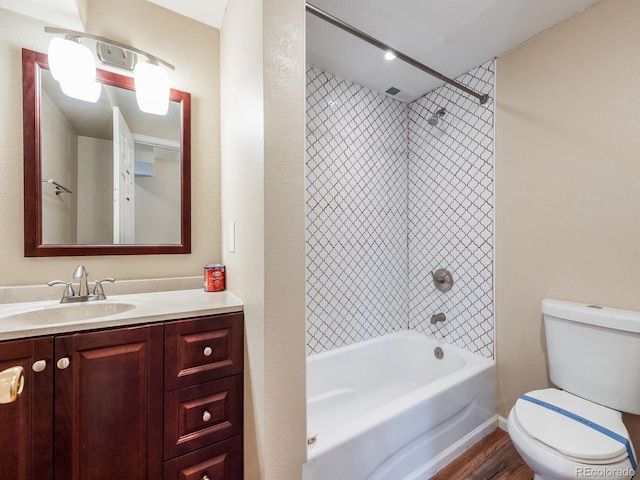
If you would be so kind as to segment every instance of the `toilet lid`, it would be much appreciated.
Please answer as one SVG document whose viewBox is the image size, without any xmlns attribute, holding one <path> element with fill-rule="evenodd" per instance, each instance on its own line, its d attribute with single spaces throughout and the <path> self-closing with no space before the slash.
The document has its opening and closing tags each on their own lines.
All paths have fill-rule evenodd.
<svg viewBox="0 0 640 480">
<path fill-rule="evenodd" d="M 518 423 L 522 430 L 531 437 L 567 456 L 586 463 L 607 463 L 628 457 L 626 445 L 620 441 L 628 440 L 628 434 L 619 412 L 586 400 L 566 392 L 555 389 L 546 389 L 529 392 L 524 396 L 535 400 L 536 404 L 521 397 L 518 399 L 514 408 Z M 560 409 L 566 412 L 561 414 Z"/>
</svg>

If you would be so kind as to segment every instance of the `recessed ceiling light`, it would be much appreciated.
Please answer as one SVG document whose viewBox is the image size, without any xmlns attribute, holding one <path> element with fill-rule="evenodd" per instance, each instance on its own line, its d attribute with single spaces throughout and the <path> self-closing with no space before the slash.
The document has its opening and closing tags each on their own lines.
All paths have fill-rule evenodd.
<svg viewBox="0 0 640 480">
<path fill-rule="evenodd" d="M 384 56 L 385 59 L 389 61 L 395 59 L 396 57 L 396 55 L 391 51 L 387 51 Z"/>
</svg>

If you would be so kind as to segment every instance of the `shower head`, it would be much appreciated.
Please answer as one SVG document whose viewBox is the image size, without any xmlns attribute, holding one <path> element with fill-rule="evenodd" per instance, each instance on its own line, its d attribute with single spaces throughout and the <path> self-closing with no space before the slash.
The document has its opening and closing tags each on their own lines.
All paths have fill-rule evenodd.
<svg viewBox="0 0 640 480">
<path fill-rule="evenodd" d="M 429 125 L 433 126 L 437 126 L 442 118 L 445 116 L 446 112 L 445 108 L 441 108 L 435 112 L 427 121 Z"/>
</svg>

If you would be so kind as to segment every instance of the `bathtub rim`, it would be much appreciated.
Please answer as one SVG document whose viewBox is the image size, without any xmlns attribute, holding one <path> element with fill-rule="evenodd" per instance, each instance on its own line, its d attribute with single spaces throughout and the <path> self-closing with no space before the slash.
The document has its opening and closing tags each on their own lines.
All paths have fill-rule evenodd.
<svg viewBox="0 0 640 480">
<path fill-rule="evenodd" d="M 420 339 L 442 348 L 450 349 L 458 353 L 466 360 L 473 362 L 481 360 L 485 360 L 495 363 L 495 359 L 488 358 L 455 345 L 437 339 L 425 333 L 409 329 L 401 329 L 365 340 L 318 353 L 313 353 L 307 356 L 307 364 L 311 361 L 315 362 L 324 358 L 329 358 L 353 350 L 361 349 L 375 344 L 391 338 L 407 338 Z"/>
</svg>

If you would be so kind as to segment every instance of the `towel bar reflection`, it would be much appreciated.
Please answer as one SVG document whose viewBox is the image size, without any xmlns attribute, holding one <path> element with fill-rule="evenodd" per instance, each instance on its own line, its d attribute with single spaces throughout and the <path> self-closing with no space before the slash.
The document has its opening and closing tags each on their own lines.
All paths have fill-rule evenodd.
<svg viewBox="0 0 640 480">
<path fill-rule="evenodd" d="M 48 179 L 42 180 L 43 183 L 47 183 L 52 184 L 55 188 L 55 194 L 59 196 L 62 193 L 73 193 L 72 191 L 56 182 L 52 179 Z"/>
</svg>

